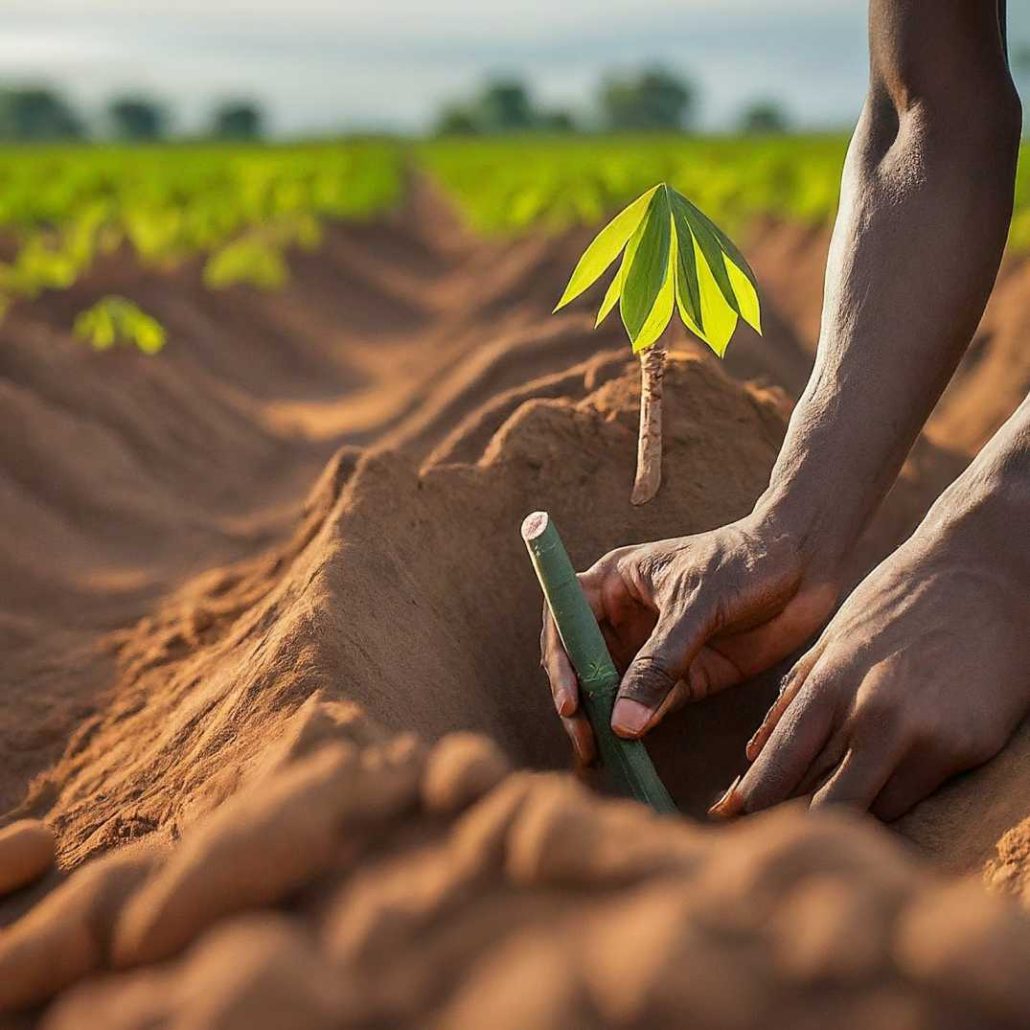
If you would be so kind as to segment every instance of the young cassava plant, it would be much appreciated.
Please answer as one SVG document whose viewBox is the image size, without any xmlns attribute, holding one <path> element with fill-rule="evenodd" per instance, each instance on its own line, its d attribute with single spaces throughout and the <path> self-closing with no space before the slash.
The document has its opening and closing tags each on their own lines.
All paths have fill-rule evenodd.
<svg viewBox="0 0 1030 1030">
<path fill-rule="evenodd" d="M 600 325 L 617 304 L 634 353 L 640 357 L 642 387 L 636 475 L 631 497 L 631 503 L 641 505 L 655 497 L 661 482 L 662 436 L 662 387 L 668 348 L 667 329 L 676 311 L 686 327 L 722 358 L 740 318 L 761 334 L 760 307 L 755 276 L 736 246 L 710 219 L 674 188 L 662 182 L 639 197 L 605 226 L 582 255 L 555 310 L 559 310 L 592 286 L 621 254 L 622 258 L 603 300 L 594 326 Z"/>
</svg>

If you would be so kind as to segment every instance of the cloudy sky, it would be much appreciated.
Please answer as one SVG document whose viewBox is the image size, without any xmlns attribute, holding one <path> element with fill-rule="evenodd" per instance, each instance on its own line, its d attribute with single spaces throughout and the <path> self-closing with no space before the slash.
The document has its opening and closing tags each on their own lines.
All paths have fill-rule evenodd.
<svg viewBox="0 0 1030 1030">
<path fill-rule="evenodd" d="M 182 128 L 197 126 L 213 98 L 244 93 L 263 102 L 277 133 L 294 134 L 360 127 L 425 128 L 442 101 L 462 96 L 490 73 L 515 73 L 525 76 L 540 99 L 586 110 L 603 72 L 657 61 L 688 74 L 701 88 L 704 122 L 713 129 L 729 125 L 743 104 L 758 96 L 780 100 L 799 123 L 811 127 L 851 124 L 861 103 L 866 73 L 865 0 L 502 0 L 178 0 L 174 5 L 158 0 L 0 0 L 0 80 L 47 81 L 66 87 L 86 111 L 98 110 L 112 93 L 132 88 L 151 92 L 170 104 Z"/>
</svg>

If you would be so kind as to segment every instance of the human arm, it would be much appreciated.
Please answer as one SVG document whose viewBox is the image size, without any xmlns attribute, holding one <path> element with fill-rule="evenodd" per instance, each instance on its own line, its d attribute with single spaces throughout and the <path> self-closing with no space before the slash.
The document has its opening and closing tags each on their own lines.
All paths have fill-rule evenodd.
<svg viewBox="0 0 1030 1030">
<path fill-rule="evenodd" d="M 972 336 L 998 270 L 1011 210 L 1021 111 L 1006 68 L 994 0 L 873 0 L 870 6 L 871 77 L 868 97 L 846 161 L 840 207 L 827 266 L 823 319 L 815 369 L 793 416 L 768 489 L 745 520 L 708 534 L 621 549 L 602 558 L 582 579 L 613 651 L 625 670 L 612 725 L 625 736 L 640 736 L 672 706 L 736 683 L 783 659 L 817 629 L 833 607 L 846 555 L 890 485 Z M 590 734 L 577 710 L 575 680 L 552 627 L 545 623 L 541 648 L 557 706 L 579 751 L 589 757 Z"/>
</svg>

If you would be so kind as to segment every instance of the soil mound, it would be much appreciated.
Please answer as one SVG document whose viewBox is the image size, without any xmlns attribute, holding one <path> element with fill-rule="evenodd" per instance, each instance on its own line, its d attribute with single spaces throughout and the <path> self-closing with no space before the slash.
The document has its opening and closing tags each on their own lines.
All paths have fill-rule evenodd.
<svg viewBox="0 0 1030 1030">
<path fill-rule="evenodd" d="M 579 401 L 540 398 L 523 401 L 474 463 L 425 464 L 404 451 L 337 455 L 311 496 L 298 533 L 279 553 L 200 577 L 121 640 L 119 683 L 106 710 L 84 725 L 59 764 L 36 787 L 28 806 L 46 803 L 61 839 L 63 861 L 73 863 L 127 839 L 155 833 L 173 837 L 184 825 L 234 792 L 243 774 L 286 718 L 313 694 L 358 703 L 382 723 L 432 738 L 460 727 L 486 732 L 520 765 L 563 767 L 569 754 L 537 666 L 540 598 L 517 528 L 526 511 L 546 507 L 567 535 L 574 560 L 583 565 L 619 543 L 709 529 L 744 514 L 763 487 L 783 430 L 782 408 L 767 394 L 731 383 L 712 362 L 689 357 L 673 365 L 669 378 L 665 485 L 657 501 L 639 510 L 626 503 L 634 460 L 639 378 L 632 366 Z M 749 704 L 740 697 L 693 711 L 688 739 L 706 745 L 680 762 L 685 804 L 699 810 L 737 769 L 747 727 L 767 697 L 756 689 Z"/>
<path fill-rule="evenodd" d="M 866 1028 L 1024 1026 L 1030 1016 L 1024 957 L 1030 950 L 1030 918 L 974 883 L 940 881 L 873 822 L 843 815 L 811 817 L 789 808 L 721 830 L 653 816 L 636 803 L 603 801 L 566 776 L 507 772 L 507 760 L 487 737 L 466 733 L 445 736 L 430 750 L 409 734 L 391 735 L 347 705 L 312 698 L 281 724 L 284 740 L 266 747 L 264 763 L 222 807 L 193 826 L 168 850 L 127 848 L 87 863 L 0 938 L 0 1009 L 51 1030 L 172 1028 L 437 1026 L 568 1027 L 704 1026 L 734 1028 L 841 1025 Z"/>
<path fill-rule="evenodd" d="M 594 334 L 587 313 L 546 314 L 582 240 L 472 241 L 418 183 L 402 222 L 331 230 L 318 255 L 295 255 L 293 284 L 280 294 L 207 293 L 194 266 L 158 275 L 115 255 L 71 293 L 15 309 L 0 327 L 0 581 L 11 585 L 0 598 L 0 754 L 0 928 L 0 1009 L 19 1025 L 140 1027 L 681 1025 L 912 1026 L 1027 1025 L 1027 924 L 1013 906 L 929 870 L 983 871 L 990 886 L 1030 904 L 1030 727 L 988 766 L 951 784 L 894 827 L 917 845 L 859 818 L 807 819 L 791 809 L 724 830 L 656 820 L 634 805 L 599 799 L 561 774 L 508 773 L 512 767 L 564 770 L 569 755 L 536 660 L 540 598 L 517 528 L 528 510 L 548 509 L 581 568 L 617 544 L 709 529 L 744 514 L 764 486 L 813 349 L 819 290 L 793 273 L 821 274 L 822 234 L 768 226 L 753 255 L 767 292 L 767 338 L 738 337 L 726 367 L 684 345 L 667 374 L 664 489 L 645 509 L 630 507 L 639 385 L 615 320 Z M 856 575 L 903 537 L 1030 382 L 1020 350 L 1028 266 L 1007 266 L 975 346 L 855 561 Z M 649 744 L 682 810 L 698 815 L 742 766 L 744 745 L 774 690 L 774 676 L 677 713 Z M 68 333 L 73 313 L 108 292 L 127 292 L 169 326 L 171 344 L 159 358 L 86 352 Z"/>
</svg>

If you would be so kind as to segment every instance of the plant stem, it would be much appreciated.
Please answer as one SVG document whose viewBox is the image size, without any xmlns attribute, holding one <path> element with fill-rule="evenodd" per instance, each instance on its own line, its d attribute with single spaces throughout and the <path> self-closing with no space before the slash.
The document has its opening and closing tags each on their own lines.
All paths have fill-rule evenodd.
<svg viewBox="0 0 1030 1030">
<path fill-rule="evenodd" d="M 643 505 L 656 496 L 661 484 L 662 442 L 662 407 L 663 383 L 668 351 L 668 342 L 664 336 L 639 355 L 641 370 L 641 394 L 636 475 L 630 502 L 635 505 Z"/>
<path fill-rule="evenodd" d="M 674 813 L 678 810 L 659 777 L 643 744 L 618 738 L 611 729 L 610 719 L 620 680 L 598 625 L 556 528 L 546 512 L 535 512 L 524 519 L 521 532 L 564 647 L 575 670 L 580 685 L 582 703 L 595 735 L 602 764 L 615 788 L 649 805 L 660 813 Z"/>
</svg>

